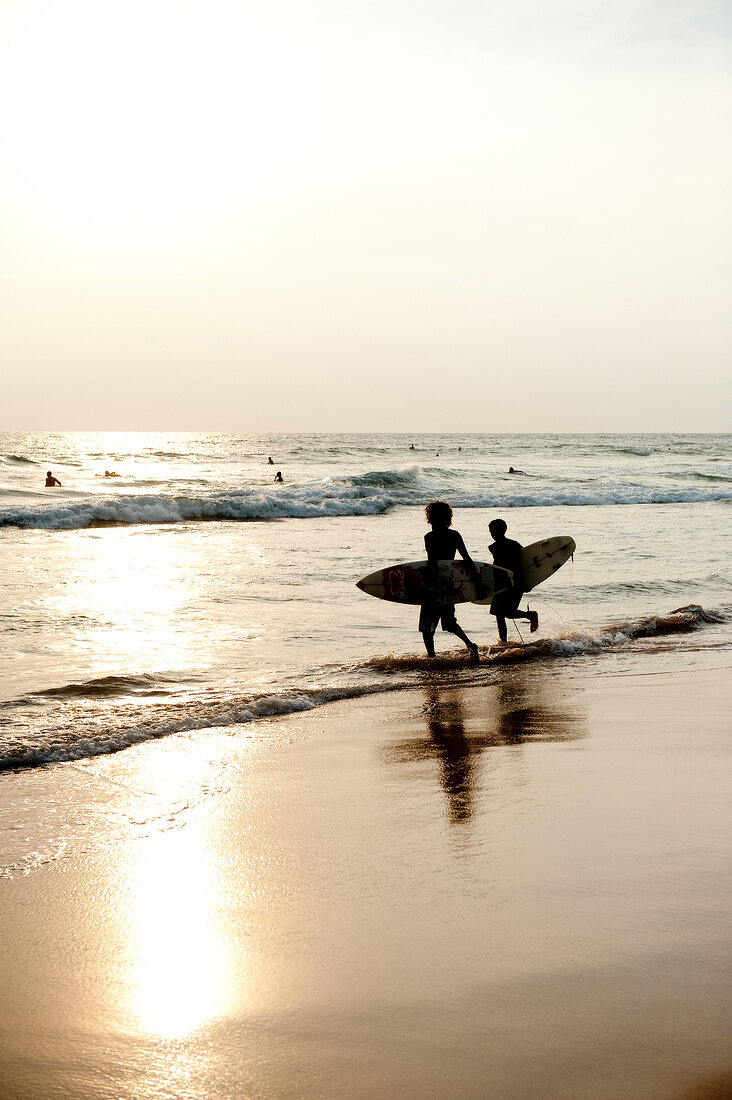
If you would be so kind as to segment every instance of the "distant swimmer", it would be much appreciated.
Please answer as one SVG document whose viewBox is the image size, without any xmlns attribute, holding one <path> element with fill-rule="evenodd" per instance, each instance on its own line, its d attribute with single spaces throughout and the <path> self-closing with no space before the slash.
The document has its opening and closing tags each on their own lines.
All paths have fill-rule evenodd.
<svg viewBox="0 0 732 1100">
<path fill-rule="evenodd" d="M 409 449 L 413 451 L 416 449 L 413 443 L 411 443 Z"/>
<path fill-rule="evenodd" d="M 274 478 L 274 482 L 281 483 L 283 482 L 283 479 L 281 471 L 277 471 L 277 472 Z"/>
<path fill-rule="evenodd" d="M 61 487 L 61 483 L 58 479 L 53 476 L 51 471 L 48 471 L 46 476 L 45 485 L 47 487 L 52 487 L 57 486 Z"/>
<path fill-rule="evenodd" d="M 441 560 L 454 560 L 457 551 L 463 558 L 476 585 L 482 588 L 477 570 L 460 534 L 452 528 L 452 508 L 447 502 L 434 501 L 425 508 L 426 518 L 432 529 L 423 537 L 429 563 L 436 573 L 437 562 Z M 478 647 L 467 636 L 457 623 L 454 604 L 445 604 L 436 602 L 422 605 L 420 609 L 419 626 L 429 658 L 435 658 L 434 637 L 437 626 L 441 621 L 443 631 L 453 633 L 463 641 L 468 649 L 473 663 L 479 663 Z"/>
<path fill-rule="evenodd" d="M 489 525 L 489 530 L 495 541 L 489 548 L 495 565 L 513 571 L 513 584 L 511 588 L 494 596 L 490 605 L 490 613 L 496 616 L 499 639 L 502 644 L 507 643 L 507 632 L 506 619 L 529 619 L 532 634 L 538 627 L 538 614 L 534 611 L 519 611 L 518 607 L 524 592 L 521 558 L 523 547 L 517 541 L 506 538 L 507 525 L 503 519 L 495 519 Z"/>
<path fill-rule="evenodd" d="M 526 476 L 526 472 L 522 470 L 516 469 L 511 466 L 508 471 L 509 474 L 524 475 Z"/>
<path fill-rule="evenodd" d="M 274 465 L 274 463 L 272 458 L 271 455 L 268 459 L 268 465 Z"/>
<path fill-rule="evenodd" d="M 119 477 L 123 475 L 120 475 L 114 471 L 107 471 L 106 469 L 104 474 L 105 478 L 112 477 Z"/>
</svg>

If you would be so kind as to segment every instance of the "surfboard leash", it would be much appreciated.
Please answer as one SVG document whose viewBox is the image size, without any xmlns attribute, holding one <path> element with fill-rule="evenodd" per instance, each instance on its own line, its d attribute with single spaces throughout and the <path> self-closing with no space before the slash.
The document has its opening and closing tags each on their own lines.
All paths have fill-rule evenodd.
<svg viewBox="0 0 732 1100">
<path fill-rule="evenodd" d="M 581 625 L 579 618 L 577 617 L 572 604 L 572 586 L 574 567 L 574 551 L 571 555 L 571 568 L 569 580 L 568 591 L 569 607 L 576 622 Z"/>
</svg>

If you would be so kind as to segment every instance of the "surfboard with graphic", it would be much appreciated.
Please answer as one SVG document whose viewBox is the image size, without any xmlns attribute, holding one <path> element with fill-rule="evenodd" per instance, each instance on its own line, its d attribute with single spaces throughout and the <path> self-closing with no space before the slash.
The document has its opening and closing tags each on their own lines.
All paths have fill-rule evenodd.
<svg viewBox="0 0 732 1100">
<path fill-rule="evenodd" d="M 397 564 L 371 573 L 357 582 L 357 587 L 371 596 L 392 602 L 421 605 L 426 603 L 451 604 L 476 601 L 478 595 L 475 584 L 464 562 L 445 560 L 437 562 L 437 575 L 428 576 L 428 561 L 421 561 Z M 481 581 L 490 598 L 499 592 L 507 590 L 511 585 L 512 574 L 507 570 L 482 562 L 474 562 Z"/>
</svg>

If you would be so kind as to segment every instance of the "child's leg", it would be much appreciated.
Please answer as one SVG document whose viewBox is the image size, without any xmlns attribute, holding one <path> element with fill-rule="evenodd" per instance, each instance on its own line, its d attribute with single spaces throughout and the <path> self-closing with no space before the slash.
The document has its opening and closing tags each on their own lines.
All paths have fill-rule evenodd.
<svg viewBox="0 0 732 1100">
<path fill-rule="evenodd" d="M 506 618 L 500 614 L 496 614 L 496 620 L 498 633 L 500 642 L 504 645 L 507 641 L 507 629 Z"/>
<path fill-rule="evenodd" d="M 435 657 L 434 640 L 434 634 L 439 621 L 439 610 L 431 605 L 422 605 L 420 609 L 419 625 L 419 629 L 422 635 L 427 653 L 430 658 Z"/>
<path fill-rule="evenodd" d="M 527 619 L 530 623 L 530 629 L 532 633 L 536 631 L 538 627 L 538 614 L 534 611 L 525 611 L 516 610 L 510 617 L 513 619 Z"/>
<path fill-rule="evenodd" d="M 450 626 L 443 626 L 443 629 L 454 634 L 461 639 L 468 648 L 471 648 L 473 644 L 456 621 L 453 622 Z"/>
<path fill-rule="evenodd" d="M 442 626 L 443 630 L 454 634 L 462 640 L 470 652 L 473 661 L 477 663 L 479 658 L 477 645 L 471 642 L 471 641 L 459 625 L 456 620 L 453 613 L 451 616 L 443 615 L 442 620 Z"/>
</svg>

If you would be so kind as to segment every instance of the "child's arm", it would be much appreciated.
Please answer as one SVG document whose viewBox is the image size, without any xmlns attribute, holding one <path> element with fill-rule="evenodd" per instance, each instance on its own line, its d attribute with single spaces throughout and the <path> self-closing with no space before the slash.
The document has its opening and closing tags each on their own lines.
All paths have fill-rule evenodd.
<svg viewBox="0 0 732 1100">
<path fill-rule="evenodd" d="M 466 548 L 463 540 L 459 533 L 455 532 L 456 538 L 456 548 L 465 562 L 470 576 L 476 586 L 476 588 L 479 598 L 483 598 L 485 594 L 486 590 L 484 585 L 480 578 L 477 568 Z"/>
</svg>

